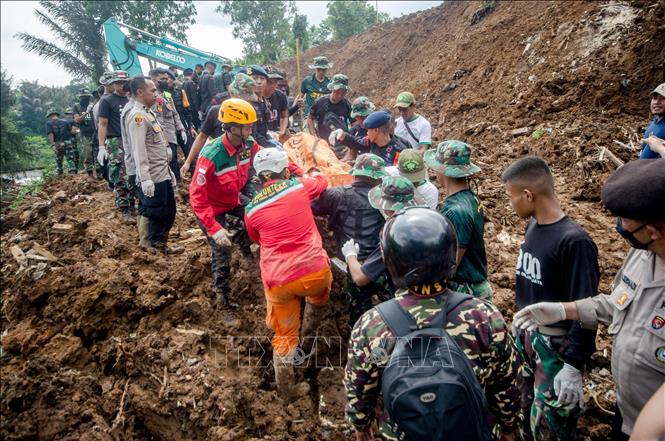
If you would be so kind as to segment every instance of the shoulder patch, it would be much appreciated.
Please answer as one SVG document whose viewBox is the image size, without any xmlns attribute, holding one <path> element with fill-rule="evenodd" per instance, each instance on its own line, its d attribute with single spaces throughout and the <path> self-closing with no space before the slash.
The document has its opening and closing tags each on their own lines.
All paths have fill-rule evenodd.
<svg viewBox="0 0 665 441">
<path fill-rule="evenodd" d="M 144 117 L 141 115 L 135 115 L 134 117 L 134 121 L 137 125 L 141 126 L 144 122 Z"/>
<path fill-rule="evenodd" d="M 200 187 L 201 186 L 205 185 L 206 181 L 206 178 L 204 174 L 202 172 L 201 174 L 201 169 L 199 169 L 199 172 L 197 176 L 197 183 Z"/>
</svg>

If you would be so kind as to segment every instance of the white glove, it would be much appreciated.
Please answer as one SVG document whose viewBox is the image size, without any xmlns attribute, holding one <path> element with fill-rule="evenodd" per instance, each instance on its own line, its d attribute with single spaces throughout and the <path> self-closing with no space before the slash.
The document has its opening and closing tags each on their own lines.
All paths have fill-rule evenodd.
<svg viewBox="0 0 665 441">
<path fill-rule="evenodd" d="M 104 160 L 106 159 L 107 155 L 107 153 L 104 147 L 100 147 L 97 156 L 97 160 L 99 164 L 103 166 L 104 164 Z"/>
<path fill-rule="evenodd" d="M 330 146 L 334 146 L 338 140 L 341 141 L 344 137 L 344 131 L 341 129 L 334 129 L 336 130 L 332 131 L 330 135 L 329 134 L 328 142 Z"/>
<path fill-rule="evenodd" d="M 350 255 L 351 256 L 357 256 L 359 252 L 359 245 L 353 240 L 355 239 L 351 239 L 349 240 L 343 244 L 341 251 L 346 261 Z"/>
<path fill-rule="evenodd" d="M 185 144 L 188 142 L 188 138 L 186 130 L 181 130 L 181 136 Z"/>
<path fill-rule="evenodd" d="M 155 186 L 153 181 L 151 180 L 141 181 L 141 189 L 143 193 L 146 197 L 154 197 L 155 190 Z"/>
<path fill-rule="evenodd" d="M 232 246 L 231 239 L 233 236 L 228 230 L 224 229 L 221 229 L 215 233 L 212 237 L 216 244 L 220 246 L 224 246 L 228 247 Z"/>
<path fill-rule="evenodd" d="M 514 317 L 513 322 L 516 327 L 533 331 L 539 326 L 545 326 L 553 324 L 566 319 L 565 309 L 562 303 L 552 302 L 541 302 L 536 304 L 530 305 L 517 312 Z"/>
<path fill-rule="evenodd" d="M 577 405 L 582 408 L 584 398 L 582 372 L 569 364 L 565 363 L 563 367 L 555 377 L 553 383 L 554 391 L 558 398 L 557 403 L 558 405 L 567 406 L 572 406 Z"/>
</svg>

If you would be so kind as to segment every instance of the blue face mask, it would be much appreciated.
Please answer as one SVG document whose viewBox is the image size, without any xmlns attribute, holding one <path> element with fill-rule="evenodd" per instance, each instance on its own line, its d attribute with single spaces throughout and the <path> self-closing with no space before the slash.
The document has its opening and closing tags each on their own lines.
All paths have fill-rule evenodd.
<svg viewBox="0 0 665 441">
<path fill-rule="evenodd" d="M 643 224 L 634 230 L 630 231 L 624 229 L 622 223 L 621 218 L 617 217 L 616 225 L 615 228 L 618 233 L 630 243 L 632 247 L 638 249 L 642 250 L 646 250 L 650 244 L 654 242 L 654 240 L 644 243 L 640 242 L 633 234 L 637 232 L 646 227 L 646 224 Z"/>
</svg>

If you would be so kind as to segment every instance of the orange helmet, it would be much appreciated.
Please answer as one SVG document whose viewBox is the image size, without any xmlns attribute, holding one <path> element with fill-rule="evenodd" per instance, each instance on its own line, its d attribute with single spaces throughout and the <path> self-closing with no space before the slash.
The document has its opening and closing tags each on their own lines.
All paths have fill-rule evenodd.
<svg viewBox="0 0 665 441">
<path fill-rule="evenodd" d="M 224 101 L 220 107 L 218 115 L 218 120 L 225 124 L 229 123 L 233 123 L 242 125 L 251 124 L 257 121 L 256 111 L 250 102 L 237 98 L 231 98 Z"/>
</svg>

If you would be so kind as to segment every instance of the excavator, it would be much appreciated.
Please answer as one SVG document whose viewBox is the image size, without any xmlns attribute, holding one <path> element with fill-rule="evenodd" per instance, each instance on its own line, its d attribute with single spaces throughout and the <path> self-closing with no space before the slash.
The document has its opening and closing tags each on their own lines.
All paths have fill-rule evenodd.
<svg viewBox="0 0 665 441">
<path fill-rule="evenodd" d="M 202 51 L 165 37 L 161 37 L 134 27 L 118 22 L 114 18 L 110 18 L 102 24 L 111 64 L 115 70 L 124 70 L 131 76 L 141 74 L 142 70 L 139 60 L 139 56 L 184 70 L 186 68 L 194 68 L 197 63 L 203 65 L 206 61 L 212 61 L 219 65 L 226 62 L 232 65 L 232 60 L 213 53 Z M 129 29 L 139 34 L 139 39 L 132 39 L 124 33 L 121 27 Z"/>
</svg>

